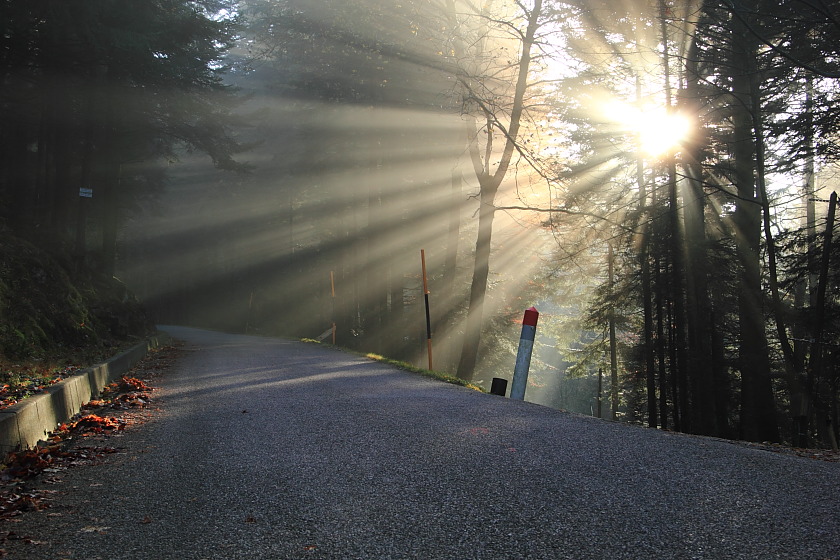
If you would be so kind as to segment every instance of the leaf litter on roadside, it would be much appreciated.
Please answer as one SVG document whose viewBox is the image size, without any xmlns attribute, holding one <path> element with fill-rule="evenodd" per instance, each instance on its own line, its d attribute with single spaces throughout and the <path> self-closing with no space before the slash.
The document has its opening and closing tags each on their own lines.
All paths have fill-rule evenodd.
<svg viewBox="0 0 840 560">
<path fill-rule="evenodd" d="M 8 522 L 29 511 L 39 511 L 49 508 L 49 496 L 58 491 L 28 488 L 30 482 L 39 477 L 41 482 L 52 484 L 60 482 L 60 473 L 68 468 L 101 463 L 105 456 L 119 451 L 116 447 L 98 444 L 121 432 L 131 425 L 145 420 L 139 413 L 151 403 L 154 390 L 148 380 L 167 367 L 175 359 L 174 346 L 168 346 L 152 352 L 126 375 L 106 388 L 99 397 L 87 403 L 73 421 L 59 425 L 50 435 L 47 442 L 32 449 L 15 452 L 8 455 L 0 471 L 0 521 Z M 37 545 L 40 541 L 18 535 L 13 531 L 0 531 L 0 544 L 13 540 Z M 0 558 L 5 555 L 0 547 Z M 84 444 L 90 439 L 91 445 Z"/>
</svg>

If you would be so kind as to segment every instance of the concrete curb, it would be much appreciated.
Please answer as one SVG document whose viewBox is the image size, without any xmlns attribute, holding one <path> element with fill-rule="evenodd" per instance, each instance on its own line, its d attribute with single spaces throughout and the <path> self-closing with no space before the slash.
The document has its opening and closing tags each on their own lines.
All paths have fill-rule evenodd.
<svg viewBox="0 0 840 560">
<path fill-rule="evenodd" d="M 164 345 L 171 339 L 168 334 L 159 331 L 145 341 L 105 362 L 83 370 L 49 388 L 46 392 L 32 396 L 0 412 L 0 459 L 5 458 L 7 454 L 22 449 L 28 449 L 35 446 L 60 424 L 68 421 L 81 410 L 81 406 L 98 396 L 107 385 L 129 370 L 146 355 L 149 350 Z"/>
</svg>

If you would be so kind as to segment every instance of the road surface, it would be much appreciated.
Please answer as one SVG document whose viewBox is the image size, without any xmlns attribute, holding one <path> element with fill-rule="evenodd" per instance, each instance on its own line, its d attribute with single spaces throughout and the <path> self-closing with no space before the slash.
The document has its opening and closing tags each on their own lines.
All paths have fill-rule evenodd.
<svg viewBox="0 0 840 560">
<path fill-rule="evenodd" d="M 6 528 L 41 541 L 11 548 L 9 558 L 136 559 L 675 559 L 840 559 L 840 465 L 761 450 L 718 440 L 669 433 L 592 419 L 442 383 L 336 350 L 293 341 L 166 327 L 167 332 L 186 343 L 178 363 L 161 378 L 158 419 L 128 431 L 119 441 L 121 452 L 102 465 L 67 470 L 53 509 L 28 513 Z"/>
</svg>

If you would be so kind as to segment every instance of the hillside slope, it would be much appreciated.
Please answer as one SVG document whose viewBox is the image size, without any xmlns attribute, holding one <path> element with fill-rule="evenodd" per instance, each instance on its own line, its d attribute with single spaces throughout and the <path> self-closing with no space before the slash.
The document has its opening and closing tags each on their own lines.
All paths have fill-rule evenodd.
<svg viewBox="0 0 840 560">
<path fill-rule="evenodd" d="M 125 342 L 145 335 L 153 328 L 143 307 L 119 280 L 93 271 L 83 265 L 77 266 L 68 254 L 57 251 L 48 251 L 16 236 L 7 229 L 0 228 L 0 364 L 32 360 L 62 361 L 64 357 L 92 354 L 108 350 Z"/>
</svg>

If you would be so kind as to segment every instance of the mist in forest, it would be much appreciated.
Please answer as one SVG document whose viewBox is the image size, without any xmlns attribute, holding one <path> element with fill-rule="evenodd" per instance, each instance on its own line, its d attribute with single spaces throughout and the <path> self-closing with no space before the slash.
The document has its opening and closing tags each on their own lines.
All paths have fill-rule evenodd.
<svg viewBox="0 0 840 560">
<path fill-rule="evenodd" d="M 55 68 L 81 67 L 89 79 L 26 106 L 31 115 L 71 114 L 65 121 L 29 119 L 4 137 L 8 161 L 20 155 L 35 172 L 24 174 L 38 194 L 32 204 L 64 236 L 75 227 L 77 252 L 125 281 L 148 306 L 157 321 L 272 336 L 314 339 L 440 371 L 489 387 L 492 377 L 511 379 L 524 310 L 535 305 L 541 313 L 526 398 L 533 402 L 658 428 L 725 437 L 835 446 L 840 418 L 840 353 L 836 352 L 840 247 L 836 233 L 838 87 L 836 3 L 730 3 L 570 0 L 477 3 L 460 0 L 268 0 L 179 2 L 168 0 L 177 17 L 138 8 L 134 18 L 108 11 L 109 27 L 82 27 L 92 43 L 113 44 L 95 65 L 82 55 L 65 64 L 27 67 L 29 81 L 64 75 Z M 47 25 L 32 37 L 24 24 L 15 29 L 25 53 L 41 55 L 62 42 L 61 18 L 42 16 Z M 62 209 L 76 187 L 93 179 L 107 186 L 76 219 Z M 0 176 L 0 196 L 25 198 Z M 155 34 L 133 28 L 136 18 L 150 19 L 141 29 L 173 29 Z M 84 235 L 103 239 L 101 251 L 90 250 Z M 108 56 L 125 51 L 133 64 L 115 63 Z M 63 140 L 73 133 L 85 139 L 80 148 Z M 429 298 L 431 333 L 426 331 L 425 296 Z M 122 40 L 144 32 L 144 42 Z"/>
<path fill-rule="evenodd" d="M 456 372 L 473 269 L 479 191 L 468 151 L 463 114 L 440 103 L 453 94 L 449 76 L 428 64 L 396 59 L 353 45 L 340 45 L 347 67 L 321 61 L 318 69 L 330 68 L 340 76 L 314 75 L 311 68 L 297 69 L 306 76 L 292 75 L 282 61 L 241 61 L 229 78 L 244 101 L 236 110 L 242 125 L 236 139 L 250 148 L 235 157 L 249 167 L 243 172 L 216 170 L 204 154 L 182 152 L 167 168 L 165 192 L 123 229 L 117 274 L 145 301 L 160 324 L 185 324 L 247 333 L 323 340 L 337 345 L 428 366 L 421 251 L 425 253 L 431 315 L 434 370 Z M 492 262 L 484 315 L 489 326 L 474 379 L 488 387 L 493 376 L 511 378 L 523 309 L 553 298 L 541 279 L 556 243 L 537 215 L 499 211 L 493 231 Z M 521 202 L 524 196 L 547 198 L 547 190 L 526 177 L 511 175 L 500 188 L 499 206 Z M 541 377 L 561 375 L 559 354 L 544 363 L 537 348 L 531 393 L 539 393 Z M 393 88 L 374 86 L 373 93 L 357 91 L 378 77 L 357 75 L 384 65 L 398 78 Z M 337 88 L 336 82 L 354 98 L 332 99 L 318 88 Z M 370 69 L 370 56 L 379 61 Z"/>
<path fill-rule="evenodd" d="M 425 253 L 433 326 L 433 350 L 436 369 L 453 371 L 459 348 L 459 321 L 463 319 L 470 277 L 476 190 L 458 160 L 462 131 L 458 118 L 420 111 L 321 105 L 301 110 L 298 104 L 257 98 L 250 102 L 260 114 L 259 124 L 248 134 L 263 142 L 242 156 L 254 167 L 246 176 L 213 169 L 201 155 L 187 155 L 170 167 L 167 189 L 154 210 L 126 228 L 123 245 L 125 269 L 117 271 L 150 307 L 159 323 L 186 324 L 258 334 L 318 338 L 336 325 L 335 344 L 381 354 L 427 367 L 421 252 Z M 494 232 L 494 262 L 487 317 L 504 316 L 496 366 L 502 368 L 517 340 L 519 314 L 545 294 L 528 288 L 554 241 L 534 224 L 504 216 Z M 456 242 L 456 268 L 446 273 L 447 249 Z M 509 372 L 492 370 L 492 376 L 503 376 Z"/>
</svg>

